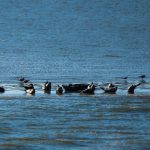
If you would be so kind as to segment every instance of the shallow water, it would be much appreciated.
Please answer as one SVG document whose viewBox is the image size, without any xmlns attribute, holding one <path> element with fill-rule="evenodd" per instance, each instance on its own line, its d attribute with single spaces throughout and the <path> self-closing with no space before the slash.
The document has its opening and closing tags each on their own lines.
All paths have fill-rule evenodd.
<svg viewBox="0 0 150 150">
<path fill-rule="evenodd" d="M 150 62 L 150 41 L 149 27 L 150 25 L 149 15 L 150 1 L 146 0 L 140 1 L 141 0 L 132 1 L 128 0 L 124 1 L 94 0 L 90 1 L 86 0 L 56 0 L 28 1 L 7 0 L 1 1 L 0 10 L 0 22 L 0 84 L 6 88 L 6 92 L 0 95 L 0 149 L 54 149 L 89 150 L 93 149 L 98 150 L 112 149 L 113 150 L 128 149 L 145 150 L 150 149 L 150 126 L 150 74 L 149 70 Z M 67 93 L 60 96 L 55 94 L 56 85 L 67 83 L 89 83 L 93 81 L 97 86 L 110 82 L 115 83 L 119 88 L 116 95 L 110 95 L 104 94 L 98 86 L 94 95 L 81 95 L 77 93 Z M 36 92 L 35 96 L 26 95 L 23 89 L 19 85 L 17 77 L 25 77 L 35 84 Z M 145 83 L 139 86 L 135 91 L 134 95 L 127 95 L 127 87 L 132 84 L 139 82 L 138 76 L 142 74 L 146 74 Z M 52 90 L 51 94 L 44 94 L 41 89 L 42 85 L 47 80 L 52 81 Z M 127 82 L 120 78 L 125 76 L 129 77 Z"/>
<path fill-rule="evenodd" d="M 143 96 L 80 96 L 76 94 L 72 95 L 54 96 L 48 95 L 41 97 L 29 97 L 1 99 L 0 102 L 1 107 L 0 126 L 0 131 L 1 135 L 0 142 L 1 149 L 72 149 L 144 149 L 149 149 L 149 140 L 150 106 L 149 97 Z"/>
</svg>

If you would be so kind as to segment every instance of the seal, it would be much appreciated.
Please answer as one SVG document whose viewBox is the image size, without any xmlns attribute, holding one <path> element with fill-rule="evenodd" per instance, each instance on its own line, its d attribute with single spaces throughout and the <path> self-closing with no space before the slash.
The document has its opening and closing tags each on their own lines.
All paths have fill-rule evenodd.
<svg viewBox="0 0 150 150">
<path fill-rule="evenodd" d="M 137 83 L 139 84 L 134 84 L 128 87 L 128 94 L 134 94 L 134 90 L 135 90 L 137 86 L 141 85 L 141 83 Z"/>
<path fill-rule="evenodd" d="M 57 85 L 56 94 L 61 95 L 63 94 L 63 88 L 61 86 Z"/>
<path fill-rule="evenodd" d="M 115 94 L 118 88 L 119 87 L 117 87 L 111 83 L 108 84 L 108 85 L 104 87 L 99 87 L 103 90 L 104 90 L 105 93 Z"/>
</svg>

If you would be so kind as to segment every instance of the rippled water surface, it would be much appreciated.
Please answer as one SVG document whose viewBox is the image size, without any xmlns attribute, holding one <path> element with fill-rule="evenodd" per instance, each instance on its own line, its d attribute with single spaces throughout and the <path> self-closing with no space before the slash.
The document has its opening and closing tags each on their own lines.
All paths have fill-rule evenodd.
<svg viewBox="0 0 150 150">
<path fill-rule="evenodd" d="M 149 97 L 137 96 L 89 96 L 67 95 L 61 96 L 44 96 L 40 98 L 30 97 L 11 98 L 3 100 L 2 98 L 0 101 L 1 108 L 0 111 L 1 114 L 0 119 L 0 135 L 1 133 L 0 141 L 0 145 L 2 149 L 132 149 L 130 148 L 139 149 L 149 149 L 149 142 L 150 106 Z"/>
<path fill-rule="evenodd" d="M 150 4 L 149 0 L 122 1 L 116 0 L 111 1 L 107 0 L 30 0 L 23 1 L 12 0 L 0 0 L 0 85 L 5 86 L 6 92 L 0 94 L 0 149 L 28 149 L 67 150 L 126 150 L 131 149 L 142 150 L 146 150 L 150 149 L 150 71 L 150 27 L 149 12 Z M 96 90 L 94 95 L 81 95 L 78 93 L 66 93 L 60 96 L 55 94 L 56 85 L 67 83 L 89 83 L 93 81 L 97 85 Z M 25 77 L 31 81 L 35 86 L 36 92 L 34 96 L 27 95 L 17 80 L 18 77 Z M 112 82 L 118 86 L 118 92 L 114 95 L 104 94 L 98 86 L 102 84 Z M 127 95 L 127 87 L 141 80 L 137 77 L 142 74 L 146 74 L 145 82 L 136 89 L 134 95 Z M 50 94 L 44 94 L 41 89 L 43 83 L 47 80 L 52 81 L 52 90 Z M 120 78 L 128 76 L 127 82 Z"/>
</svg>

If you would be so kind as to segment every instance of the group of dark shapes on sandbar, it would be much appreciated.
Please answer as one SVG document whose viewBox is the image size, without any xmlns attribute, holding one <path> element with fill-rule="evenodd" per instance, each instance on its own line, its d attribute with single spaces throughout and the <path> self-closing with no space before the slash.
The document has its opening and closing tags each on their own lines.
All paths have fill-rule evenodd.
<svg viewBox="0 0 150 150">
<path fill-rule="evenodd" d="M 94 94 L 94 93 L 96 86 L 93 82 L 90 84 L 81 84 L 83 83 L 75 84 L 71 84 L 61 85 L 57 85 L 56 92 L 56 94 L 61 95 L 65 92 L 65 93 L 70 92 L 76 92 L 82 94 Z M 18 79 L 19 81 L 21 86 L 24 87 L 26 93 L 33 95 L 35 94 L 35 90 L 34 85 L 24 78 L 20 78 Z M 115 94 L 118 88 L 117 86 L 111 83 L 108 83 L 104 86 L 100 86 L 100 90 L 101 88 L 105 93 L 114 94 Z M 146 76 L 144 75 L 140 75 L 142 76 L 138 76 L 143 80 L 141 80 L 142 82 L 137 84 L 133 84 L 129 86 L 127 91 L 129 95 L 130 94 L 134 94 L 134 91 L 136 88 L 137 87 L 143 83 L 144 83 L 144 79 Z M 51 90 L 51 82 L 46 81 L 43 86 L 42 89 L 44 92 L 50 94 Z M 0 87 L 0 92 L 3 93 L 5 92 L 5 88 L 1 86 Z M 126 80 L 128 78 L 126 77 L 122 78 Z"/>
</svg>

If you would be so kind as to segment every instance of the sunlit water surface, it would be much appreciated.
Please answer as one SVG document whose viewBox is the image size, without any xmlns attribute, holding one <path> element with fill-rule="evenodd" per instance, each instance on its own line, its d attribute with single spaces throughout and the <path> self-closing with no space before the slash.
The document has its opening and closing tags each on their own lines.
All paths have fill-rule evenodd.
<svg viewBox="0 0 150 150">
<path fill-rule="evenodd" d="M 6 90 L 4 94 L 0 94 L 0 149 L 16 149 L 39 150 L 43 149 L 52 150 L 82 150 L 126 150 L 131 149 L 142 150 L 146 150 L 150 149 L 150 74 L 149 70 L 150 62 L 150 36 L 149 32 L 150 22 L 149 16 L 150 1 L 146 0 L 140 1 L 141 0 L 132 1 L 128 0 L 124 1 L 94 0 L 90 1 L 86 0 L 53 0 L 32 1 L 0 0 L 0 85 L 4 86 Z M 98 86 L 94 95 L 81 95 L 78 93 L 66 93 L 61 96 L 55 94 L 56 85 L 67 83 L 89 83 L 93 81 L 97 86 L 109 82 L 115 83 L 118 87 L 117 95 L 108 95 L 103 93 Z M 35 96 L 27 95 L 16 79 L 22 76 L 30 80 L 35 86 L 36 92 Z M 127 95 L 127 87 L 132 84 L 139 82 L 138 76 L 142 74 L 146 74 L 145 83 L 139 86 L 135 91 L 134 95 Z M 52 90 L 51 94 L 44 94 L 41 89 L 43 83 L 47 80 L 52 81 Z M 119 77 L 129 76 L 127 83 Z"/>
</svg>

